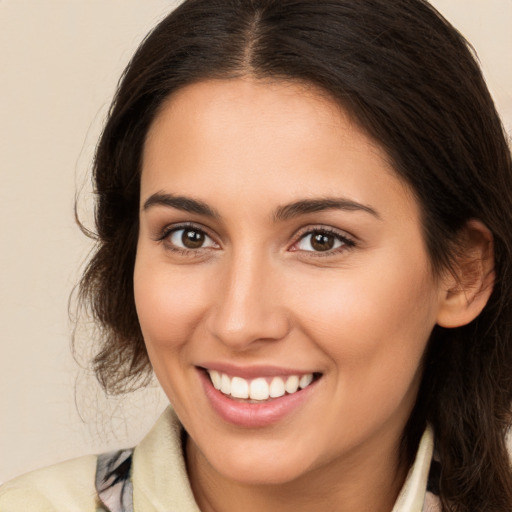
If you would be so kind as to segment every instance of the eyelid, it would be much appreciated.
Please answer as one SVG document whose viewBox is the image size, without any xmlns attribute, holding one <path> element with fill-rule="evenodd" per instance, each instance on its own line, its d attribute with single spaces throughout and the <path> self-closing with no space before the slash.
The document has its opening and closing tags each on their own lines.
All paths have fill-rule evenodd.
<svg viewBox="0 0 512 512">
<path fill-rule="evenodd" d="M 162 227 L 163 228 L 158 228 L 153 238 L 157 241 L 162 240 L 172 232 L 182 229 L 194 229 L 200 231 L 204 233 L 211 238 L 213 239 L 216 237 L 211 234 L 209 229 L 199 223 L 188 221 L 183 222 L 179 222 L 167 224 Z"/>
</svg>

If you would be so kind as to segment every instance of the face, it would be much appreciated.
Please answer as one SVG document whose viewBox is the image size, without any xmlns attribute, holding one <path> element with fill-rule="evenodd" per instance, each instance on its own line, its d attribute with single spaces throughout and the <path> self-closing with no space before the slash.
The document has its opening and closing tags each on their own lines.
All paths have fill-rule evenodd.
<svg viewBox="0 0 512 512">
<path fill-rule="evenodd" d="M 432 275 L 421 231 L 418 205 L 405 185 L 396 177 L 384 154 L 337 105 L 314 89 L 288 83 L 263 83 L 247 79 L 202 82 L 185 87 L 167 101 L 151 128 L 145 145 L 141 183 L 140 228 L 134 277 L 137 312 L 151 362 L 157 376 L 191 439 L 190 448 L 199 460 L 223 477 L 246 483 L 282 483 L 334 468 L 362 468 L 373 458 L 396 460 L 399 440 L 414 403 L 421 374 L 421 359 L 439 310 L 439 286 Z"/>
</svg>

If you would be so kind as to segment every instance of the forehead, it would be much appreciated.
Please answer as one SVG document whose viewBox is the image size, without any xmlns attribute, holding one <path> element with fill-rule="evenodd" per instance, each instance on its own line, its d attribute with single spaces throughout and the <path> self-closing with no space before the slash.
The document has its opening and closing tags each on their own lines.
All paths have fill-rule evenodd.
<svg viewBox="0 0 512 512">
<path fill-rule="evenodd" d="M 314 87 L 292 82 L 263 82 L 250 79 L 204 81 L 187 86 L 172 95 L 163 105 L 148 133 L 143 155 L 142 196 L 164 190 L 194 196 L 208 202 L 213 198 L 245 198 L 248 204 L 258 202 L 282 202 L 337 193 L 358 201 L 382 196 L 383 189 L 391 193 L 396 205 L 415 210 L 416 204 L 407 186 L 396 175 L 384 150 L 363 132 L 360 128 L 338 104 Z"/>
</svg>

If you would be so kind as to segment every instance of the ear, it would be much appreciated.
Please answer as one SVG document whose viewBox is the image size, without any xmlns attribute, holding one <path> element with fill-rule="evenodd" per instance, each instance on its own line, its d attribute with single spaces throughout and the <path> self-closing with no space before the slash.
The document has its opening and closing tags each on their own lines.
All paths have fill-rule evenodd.
<svg viewBox="0 0 512 512">
<path fill-rule="evenodd" d="M 493 236 L 487 227 L 481 222 L 477 220 L 470 220 L 462 230 L 458 253 L 454 267 L 452 271 L 447 271 L 441 280 L 440 295 L 440 302 L 438 311 L 437 322 L 441 327 L 452 328 L 468 324 L 478 316 L 485 306 L 492 292 L 495 278 Z"/>
</svg>

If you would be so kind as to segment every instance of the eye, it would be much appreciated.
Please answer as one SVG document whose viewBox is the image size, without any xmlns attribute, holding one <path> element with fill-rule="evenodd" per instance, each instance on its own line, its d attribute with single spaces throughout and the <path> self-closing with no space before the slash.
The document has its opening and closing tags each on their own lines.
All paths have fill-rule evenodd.
<svg viewBox="0 0 512 512">
<path fill-rule="evenodd" d="M 328 230 L 317 229 L 304 234 L 294 246 L 294 250 L 297 250 L 311 252 L 336 252 L 337 249 L 353 247 L 355 244 L 352 240 L 336 232 Z"/>
<path fill-rule="evenodd" d="M 191 250 L 213 247 L 218 247 L 216 243 L 203 231 L 197 228 L 191 227 L 182 227 L 170 231 L 166 236 L 171 245 L 178 249 Z"/>
</svg>

